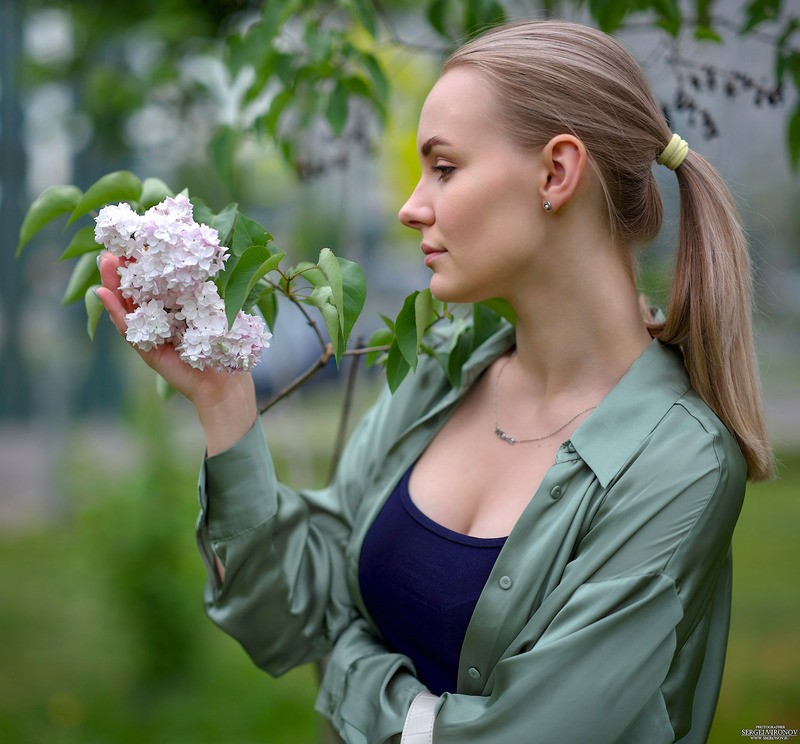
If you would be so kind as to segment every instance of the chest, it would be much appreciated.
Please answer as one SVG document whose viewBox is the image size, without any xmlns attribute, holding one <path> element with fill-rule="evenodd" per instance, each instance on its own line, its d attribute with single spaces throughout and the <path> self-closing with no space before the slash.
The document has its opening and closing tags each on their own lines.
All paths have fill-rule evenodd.
<svg viewBox="0 0 800 744">
<path fill-rule="evenodd" d="M 533 497 L 555 460 L 564 436 L 545 441 L 510 444 L 496 436 L 494 414 L 486 386 L 479 386 L 458 405 L 449 419 L 429 444 L 415 466 L 409 484 L 410 495 L 415 505 L 432 520 L 455 532 L 476 537 L 498 537 L 508 535 Z"/>
</svg>

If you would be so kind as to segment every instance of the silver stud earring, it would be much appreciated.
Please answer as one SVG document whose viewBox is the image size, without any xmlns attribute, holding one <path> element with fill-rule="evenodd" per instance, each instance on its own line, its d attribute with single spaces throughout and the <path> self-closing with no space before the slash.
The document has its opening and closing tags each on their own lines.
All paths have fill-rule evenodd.
<svg viewBox="0 0 800 744">
<path fill-rule="evenodd" d="M 543 209 L 548 213 L 552 213 L 553 209 L 551 202 L 547 201 L 546 200 L 543 204 Z"/>
</svg>

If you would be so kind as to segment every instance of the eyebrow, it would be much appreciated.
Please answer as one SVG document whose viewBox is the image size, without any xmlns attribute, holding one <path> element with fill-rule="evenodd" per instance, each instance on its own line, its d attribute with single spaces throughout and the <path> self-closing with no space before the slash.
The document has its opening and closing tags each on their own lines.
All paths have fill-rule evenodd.
<svg viewBox="0 0 800 744">
<path fill-rule="evenodd" d="M 433 148 L 437 146 L 451 146 L 451 143 L 435 135 L 424 142 L 420 149 L 422 155 L 426 157 L 430 154 Z"/>
</svg>

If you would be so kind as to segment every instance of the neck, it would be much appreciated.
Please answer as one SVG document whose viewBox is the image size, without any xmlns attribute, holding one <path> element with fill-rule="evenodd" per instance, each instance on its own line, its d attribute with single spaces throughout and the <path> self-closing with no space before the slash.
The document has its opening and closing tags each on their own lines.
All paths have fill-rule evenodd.
<svg viewBox="0 0 800 744">
<path fill-rule="evenodd" d="M 589 403 L 596 402 L 611 389 L 650 342 L 651 338 L 642 317 L 636 289 L 629 270 L 617 256 L 614 248 L 598 249 L 597 245 L 589 243 L 593 249 L 576 251 L 572 260 L 561 260 L 537 273 L 536 287 L 528 286 L 511 299 L 518 316 L 516 333 L 518 378 L 541 401 L 554 400 L 563 395 L 576 396 Z"/>
</svg>

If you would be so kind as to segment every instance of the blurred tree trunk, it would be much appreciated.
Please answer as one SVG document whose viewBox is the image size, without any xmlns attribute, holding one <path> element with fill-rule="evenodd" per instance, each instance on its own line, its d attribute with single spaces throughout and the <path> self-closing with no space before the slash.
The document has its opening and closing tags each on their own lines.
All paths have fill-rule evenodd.
<svg viewBox="0 0 800 744">
<path fill-rule="evenodd" d="M 22 115 L 19 103 L 19 75 L 20 41 L 22 34 L 22 2 L 18 0 L 4 0 L 0 5 L 0 102 L 0 185 L 2 189 L 0 200 L 0 305 L 0 418 L 25 418 L 31 414 L 31 398 L 27 372 L 21 350 L 20 319 L 23 297 L 23 279 L 24 261 L 15 260 L 16 240 L 23 217 L 23 202 L 25 198 L 25 156 L 21 141 Z"/>
</svg>

